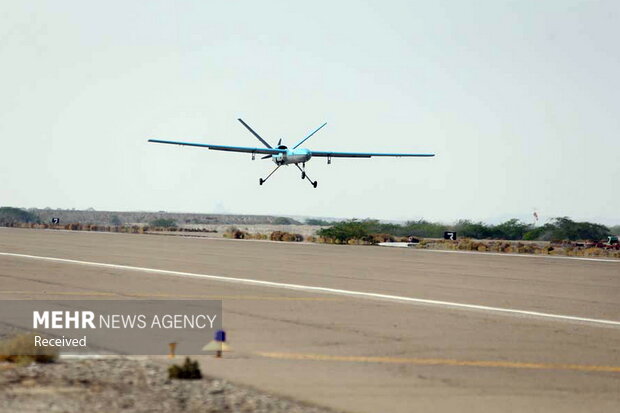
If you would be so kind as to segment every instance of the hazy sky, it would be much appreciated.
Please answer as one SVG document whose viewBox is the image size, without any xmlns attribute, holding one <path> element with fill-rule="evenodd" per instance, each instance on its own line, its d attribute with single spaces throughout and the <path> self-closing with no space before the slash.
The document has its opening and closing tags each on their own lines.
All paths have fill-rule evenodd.
<svg viewBox="0 0 620 413">
<path fill-rule="evenodd" d="M 0 206 L 152 210 L 443 220 L 470 218 L 492 222 L 513 216 L 529 218 L 536 208 L 543 219 L 562 215 L 614 224 L 620 223 L 620 2 L 616 1 L 228 1 L 173 2 L 12 1 L 0 4 Z M 152 137 L 230 145 L 261 146 L 236 120 L 240 116 L 271 142 L 295 143 L 326 120 L 327 126 L 303 145 L 316 150 L 437 152 L 433 159 L 334 159 L 331 166 L 318 157 L 307 164 L 308 175 L 319 182 L 317 190 L 301 180 L 296 167 L 281 168 L 263 187 L 257 182 L 274 168 L 272 162 L 237 154 L 146 143 Z"/>
</svg>

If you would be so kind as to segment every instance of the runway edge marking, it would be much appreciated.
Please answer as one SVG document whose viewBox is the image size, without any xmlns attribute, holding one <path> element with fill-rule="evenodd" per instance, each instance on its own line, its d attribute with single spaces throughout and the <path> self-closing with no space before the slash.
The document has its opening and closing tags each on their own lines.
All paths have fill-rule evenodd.
<svg viewBox="0 0 620 413">
<path fill-rule="evenodd" d="M 620 326 L 620 321 L 590 318 L 507 308 L 453 302 L 392 295 L 386 294 L 348 290 L 323 287 L 284 283 L 269 281 L 204 274 L 167 270 L 116 264 L 112 264 L 42 256 L 13 253 L 0 252 L 0 256 L 4 256 L 57 262 L 105 268 L 112 268 L 125 270 L 195 278 L 209 279 L 223 282 L 243 284 L 286 289 L 342 295 L 379 300 L 430 305 L 459 309 L 475 310 L 522 316 L 593 324 L 609 326 Z"/>
</svg>

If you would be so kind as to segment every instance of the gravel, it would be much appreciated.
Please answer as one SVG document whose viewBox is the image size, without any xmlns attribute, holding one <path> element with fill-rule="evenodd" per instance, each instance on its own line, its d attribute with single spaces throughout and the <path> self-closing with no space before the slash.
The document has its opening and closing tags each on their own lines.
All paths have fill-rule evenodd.
<svg viewBox="0 0 620 413">
<path fill-rule="evenodd" d="M 289 412 L 322 413 L 333 412 L 328 409 L 265 393 L 252 388 L 231 383 L 227 381 L 211 377 L 204 377 L 200 380 L 169 380 L 167 372 L 167 363 L 156 360 L 136 360 L 124 358 L 103 359 L 63 360 L 56 363 L 22 366 L 0 362 L 0 412 L 189 412 L 228 412 Z"/>
</svg>

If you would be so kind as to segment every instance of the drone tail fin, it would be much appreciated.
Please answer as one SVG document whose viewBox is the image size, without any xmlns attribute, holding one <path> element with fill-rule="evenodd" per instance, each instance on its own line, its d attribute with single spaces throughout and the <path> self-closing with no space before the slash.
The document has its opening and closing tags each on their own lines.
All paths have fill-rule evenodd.
<svg viewBox="0 0 620 413">
<path fill-rule="evenodd" d="M 294 150 L 296 148 L 305 142 L 307 140 L 321 129 L 328 123 L 326 122 L 323 124 L 307 136 L 293 147 Z"/>
<path fill-rule="evenodd" d="M 244 127 L 245 127 L 262 143 L 268 148 L 272 149 L 272 145 L 271 147 L 265 140 L 240 118 L 237 120 L 242 123 Z"/>
</svg>

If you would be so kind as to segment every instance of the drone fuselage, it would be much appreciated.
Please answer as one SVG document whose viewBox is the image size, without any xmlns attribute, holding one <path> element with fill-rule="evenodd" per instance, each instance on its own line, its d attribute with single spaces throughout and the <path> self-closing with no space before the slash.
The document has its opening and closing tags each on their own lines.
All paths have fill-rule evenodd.
<svg viewBox="0 0 620 413">
<path fill-rule="evenodd" d="M 312 156 L 311 150 L 301 148 L 297 149 L 289 149 L 285 147 L 281 146 L 277 149 L 286 149 L 286 152 L 272 155 L 272 161 L 279 166 L 284 165 L 304 163 L 310 160 Z"/>
</svg>

